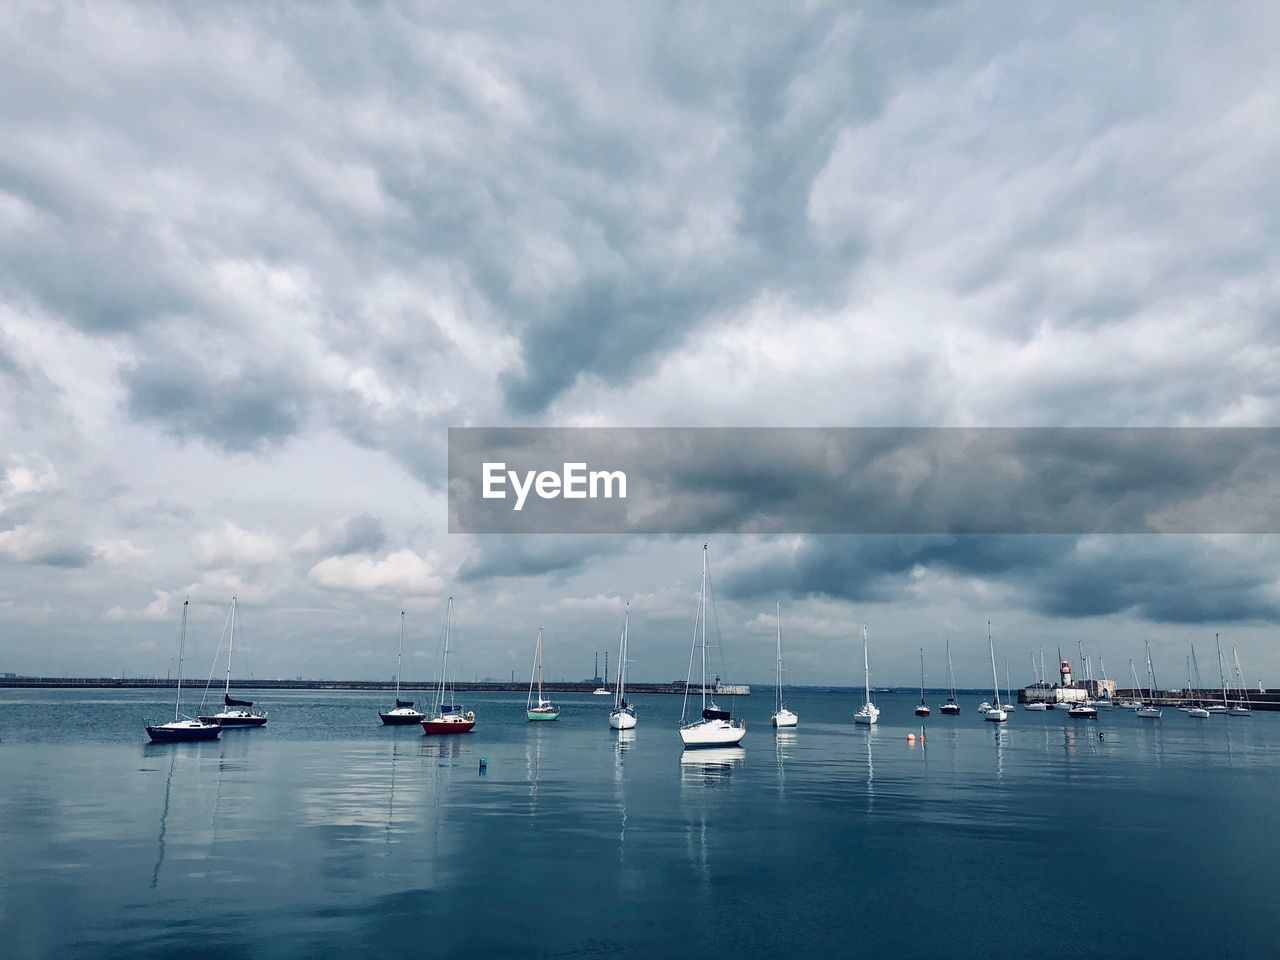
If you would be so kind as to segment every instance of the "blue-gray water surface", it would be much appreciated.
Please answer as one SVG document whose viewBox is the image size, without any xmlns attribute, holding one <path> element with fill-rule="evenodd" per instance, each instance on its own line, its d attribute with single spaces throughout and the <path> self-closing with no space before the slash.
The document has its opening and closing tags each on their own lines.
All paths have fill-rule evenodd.
<svg viewBox="0 0 1280 960">
<path fill-rule="evenodd" d="M 908 744 L 916 696 L 882 694 L 883 720 L 872 730 L 852 725 L 858 694 L 796 692 L 788 699 L 802 720 L 797 732 L 775 735 L 768 724 L 771 696 L 739 698 L 734 707 L 749 723 L 743 752 L 682 754 L 677 733 L 679 697 L 639 697 L 641 724 L 632 735 L 609 730 L 605 697 L 565 696 L 559 722 L 526 723 L 523 694 L 468 697 L 480 720 L 474 733 L 457 738 L 426 738 L 417 727 L 383 728 L 376 715 L 391 699 L 382 693 L 261 692 L 254 698 L 272 717 L 262 730 L 227 730 L 216 743 L 146 745 L 141 721 L 173 711 L 165 691 L 6 691 L 0 694 L 0 954 L 13 958 L 511 957 L 873 956 L 877 958 L 1031 956 L 1280 956 L 1280 763 L 1280 714 L 1196 721 L 1172 709 L 1156 722 L 1117 709 L 1093 722 L 1019 710 L 1005 727 L 984 723 L 969 697 L 960 716 L 928 718 L 924 743 Z"/>
</svg>

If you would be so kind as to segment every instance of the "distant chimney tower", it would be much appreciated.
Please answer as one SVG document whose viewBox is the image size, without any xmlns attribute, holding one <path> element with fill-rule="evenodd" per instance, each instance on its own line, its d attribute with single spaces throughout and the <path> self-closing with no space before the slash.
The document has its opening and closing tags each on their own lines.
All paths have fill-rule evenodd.
<svg viewBox="0 0 1280 960">
<path fill-rule="evenodd" d="M 1072 672 L 1068 660 L 1064 659 L 1061 662 L 1060 671 L 1061 685 L 1068 688 L 1072 683 Z"/>
</svg>

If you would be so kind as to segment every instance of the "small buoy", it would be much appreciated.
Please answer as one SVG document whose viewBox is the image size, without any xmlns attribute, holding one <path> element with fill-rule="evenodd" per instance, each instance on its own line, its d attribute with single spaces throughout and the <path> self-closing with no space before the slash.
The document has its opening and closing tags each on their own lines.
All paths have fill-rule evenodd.
<svg viewBox="0 0 1280 960">
<path fill-rule="evenodd" d="M 1105 735 L 1103 731 L 1099 731 L 1099 739 L 1101 740 L 1105 739 Z"/>
<path fill-rule="evenodd" d="M 479 774 L 484 775 L 487 771 L 487 758 L 479 758 Z"/>
<path fill-rule="evenodd" d="M 906 740 L 910 743 L 914 743 L 916 739 L 916 735 L 913 733 L 908 733 Z"/>
</svg>

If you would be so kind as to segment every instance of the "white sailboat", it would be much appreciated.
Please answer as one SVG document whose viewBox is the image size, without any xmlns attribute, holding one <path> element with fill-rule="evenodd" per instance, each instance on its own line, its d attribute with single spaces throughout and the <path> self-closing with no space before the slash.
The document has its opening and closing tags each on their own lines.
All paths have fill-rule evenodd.
<svg viewBox="0 0 1280 960">
<path fill-rule="evenodd" d="M 746 733 L 745 721 L 734 721 L 730 711 L 720 709 L 707 695 L 707 615 L 709 600 L 712 604 L 708 567 L 708 545 L 703 543 L 702 577 L 697 616 L 695 620 L 693 642 L 686 682 L 679 733 L 685 748 L 731 747 L 740 744 Z M 694 657 L 701 650 L 701 712 L 698 720 L 687 720 L 689 692 Z"/>
<path fill-rule="evenodd" d="M 533 673 L 531 680 L 526 709 L 526 713 L 528 721 L 553 721 L 559 718 L 560 708 L 544 698 L 542 676 L 543 629 L 539 628 L 536 640 Z M 535 706 L 533 694 L 536 679 L 537 701 Z"/>
<path fill-rule="evenodd" d="M 1232 645 L 1235 680 L 1240 699 L 1232 703 L 1229 713 L 1234 716 L 1250 716 L 1252 712 L 1245 684 L 1236 646 Z"/>
<path fill-rule="evenodd" d="M 395 706 L 392 710 L 378 713 L 383 725 L 410 725 L 419 723 L 427 716 L 414 708 L 414 701 L 400 699 L 401 670 L 405 631 L 405 614 L 402 609 L 401 613 L 396 675 Z"/>
<path fill-rule="evenodd" d="M 1096 708 L 1109 709 L 1114 705 L 1105 687 L 1097 686 L 1095 689 L 1099 690 L 1099 695 L 1087 701 L 1088 704 Z M 1105 682 L 1106 678 L 1105 663 L 1100 655 L 1099 660 L 1101 676 L 1100 683 Z"/>
<path fill-rule="evenodd" d="M 609 670 L 608 663 L 608 651 L 605 651 L 605 671 L 602 685 L 593 691 L 593 695 L 602 696 L 607 696 L 613 692 L 609 690 L 608 685 Z"/>
<path fill-rule="evenodd" d="M 1199 699 L 1190 699 L 1180 709 L 1190 717 L 1197 719 L 1207 719 L 1212 715 Z M 1188 693 L 1199 692 L 1199 682 L 1193 683 L 1192 674 L 1192 665 L 1194 657 L 1194 649 L 1192 645 L 1192 656 L 1187 657 L 1187 674 L 1188 678 L 1187 687 Z M 1198 679 L 1198 665 L 1197 667 L 1197 681 Z"/>
<path fill-rule="evenodd" d="M 863 623 L 864 669 L 865 700 L 863 705 L 854 716 L 855 724 L 864 725 L 872 725 L 877 724 L 880 713 L 879 709 L 872 700 L 869 679 L 869 662 L 868 641 L 866 625 Z"/>
<path fill-rule="evenodd" d="M 1000 706 L 1000 696 L 998 686 L 998 679 L 990 621 L 988 621 L 989 645 L 993 675 L 993 704 L 983 714 L 985 722 L 1005 722 L 1009 719 L 1007 711 Z"/>
<path fill-rule="evenodd" d="M 775 711 L 771 717 L 771 721 L 774 727 L 778 729 L 797 727 L 798 722 L 798 716 L 787 708 L 784 698 L 782 640 L 780 608 L 780 601 L 776 601 L 777 633 L 776 667 L 777 673 L 775 704 Z"/>
<path fill-rule="evenodd" d="M 1148 640 L 1145 645 L 1148 686 L 1146 700 L 1134 711 L 1137 717 L 1145 719 L 1160 719 L 1162 715 L 1162 709 L 1155 703 L 1153 691 L 1157 688 L 1152 661 L 1149 642 Z"/>
<path fill-rule="evenodd" d="M 1034 653 L 1030 655 L 1033 669 L 1033 675 L 1036 679 L 1034 685 L 1037 691 L 1042 691 L 1045 686 L 1043 676 L 1043 656 L 1041 647 L 1041 669 L 1037 670 L 1037 663 Z M 1042 700 L 1029 700 L 1023 704 L 1024 710 L 1035 712 L 1043 712 L 1048 710 L 1048 705 Z"/>
<path fill-rule="evenodd" d="M 181 742 L 218 739 L 221 729 L 220 725 L 186 717 L 181 712 L 182 668 L 185 649 L 189 600 L 184 600 L 181 623 L 177 668 L 177 677 L 174 720 L 160 724 L 146 724 L 145 729 L 152 742 Z"/>
<path fill-rule="evenodd" d="M 629 634 L 629 602 L 626 607 L 620 641 L 619 663 L 616 686 L 614 694 L 614 704 L 608 719 L 610 727 L 617 730 L 630 730 L 636 727 L 637 723 L 636 711 L 634 705 L 627 702 L 625 695 L 625 681 L 628 658 Z"/>
<path fill-rule="evenodd" d="M 223 701 L 223 710 L 211 715 L 200 715 L 199 719 L 205 723 L 215 723 L 223 727 L 251 728 L 266 725 L 268 718 L 265 713 L 258 714 L 249 709 L 253 706 L 253 702 L 230 697 L 229 690 L 238 609 L 237 598 L 233 595 L 229 617 L 230 628 Z"/>
<path fill-rule="evenodd" d="M 960 707 L 956 699 L 952 662 L 949 645 L 949 638 L 946 642 L 947 664 L 947 671 L 949 691 L 948 701 L 939 707 L 940 713 L 947 715 L 958 715 L 960 712 Z"/>
</svg>

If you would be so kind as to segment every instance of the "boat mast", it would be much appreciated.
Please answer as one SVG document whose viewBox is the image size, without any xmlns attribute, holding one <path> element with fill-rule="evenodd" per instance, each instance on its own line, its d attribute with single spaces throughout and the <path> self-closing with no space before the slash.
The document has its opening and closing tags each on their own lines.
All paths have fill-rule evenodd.
<svg viewBox="0 0 1280 960">
<path fill-rule="evenodd" d="M 182 674 L 182 663 L 184 655 L 189 599 L 185 599 L 183 606 L 177 672 L 177 683 L 175 705 L 175 723 L 180 719 L 180 709 Z"/>
<path fill-rule="evenodd" d="M 1043 645 L 1040 648 L 1040 681 L 1043 685 L 1047 683 L 1047 678 L 1043 656 Z"/>
<path fill-rule="evenodd" d="M 955 697 L 955 692 L 953 670 L 949 646 L 949 637 L 946 641 L 948 672 L 948 676 L 951 700 L 954 701 Z"/>
<path fill-rule="evenodd" d="M 1145 642 L 1147 666 L 1148 688 L 1148 701 L 1154 705 L 1154 691 L 1157 687 L 1157 682 L 1154 674 L 1149 641 Z"/>
<path fill-rule="evenodd" d="M 436 713 L 443 718 L 443 709 L 445 696 L 447 672 L 447 660 L 448 656 L 452 613 L 452 597 L 448 597 L 444 630 L 444 642 L 440 678 L 437 697 Z"/>
<path fill-rule="evenodd" d="M 1130 665 L 1135 687 L 1135 692 L 1140 695 L 1141 691 L 1141 685 L 1139 684 L 1138 677 L 1136 673 L 1136 669 L 1131 658 L 1130 657 L 1129 662 Z"/>
<path fill-rule="evenodd" d="M 780 614 L 780 601 L 776 601 L 777 635 L 777 660 L 776 664 L 777 678 L 775 713 L 781 711 L 783 704 L 782 686 L 783 682 L 782 669 L 783 671 L 782 650 L 781 619 Z"/>
<path fill-rule="evenodd" d="M 229 682 L 231 674 L 236 621 L 237 603 L 237 598 L 233 595 L 232 602 L 230 635 L 226 673 L 226 680 L 224 688 L 224 704 L 229 695 Z"/>
<path fill-rule="evenodd" d="M 998 690 L 998 681 L 991 628 L 991 624 L 988 620 L 989 645 L 993 675 L 993 697 L 994 701 L 993 706 L 1000 704 L 1000 696 Z"/>
<path fill-rule="evenodd" d="M 1219 634 L 1215 632 L 1215 641 L 1217 652 L 1218 663 L 1220 674 L 1220 682 L 1222 691 L 1223 703 L 1224 708 L 1228 708 L 1229 704 L 1228 700 L 1220 638 Z"/>
<path fill-rule="evenodd" d="M 401 668 L 404 636 L 405 630 L 405 613 L 402 609 L 401 614 L 401 619 L 397 659 L 396 682 L 396 687 L 395 696 L 398 701 L 400 692 Z"/>
<path fill-rule="evenodd" d="M 701 638 L 701 654 L 702 664 L 701 687 L 702 694 L 701 698 L 702 710 L 706 711 L 707 701 L 707 693 L 706 688 L 707 670 L 706 622 L 707 616 L 706 605 L 707 585 L 708 545 L 704 542 L 704 548 L 702 570 L 702 579 L 700 596 Z"/>
<path fill-rule="evenodd" d="M 864 647 L 864 674 L 865 696 L 865 701 L 869 706 L 871 702 L 869 680 L 869 665 L 868 642 L 867 631 L 865 623 L 863 625 Z"/>
<path fill-rule="evenodd" d="M 537 672 L 538 694 L 539 706 L 541 706 L 544 699 L 543 693 L 542 670 L 542 641 L 543 633 L 540 627 L 537 642 L 536 658 L 537 660 Z"/>
<path fill-rule="evenodd" d="M 624 624 L 620 638 L 619 667 L 614 695 L 615 703 L 615 710 L 620 710 L 625 700 L 624 688 L 625 680 L 625 671 L 627 659 L 627 647 L 629 620 L 629 602 L 627 602 L 624 617 Z"/>
<path fill-rule="evenodd" d="M 923 646 L 920 649 L 921 673 L 921 683 L 920 688 L 921 700 L 921 704 L 925 705 L 924 686 L 925 672 Z"/>
</svg>

